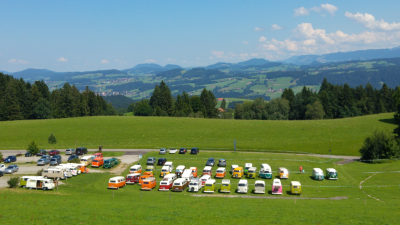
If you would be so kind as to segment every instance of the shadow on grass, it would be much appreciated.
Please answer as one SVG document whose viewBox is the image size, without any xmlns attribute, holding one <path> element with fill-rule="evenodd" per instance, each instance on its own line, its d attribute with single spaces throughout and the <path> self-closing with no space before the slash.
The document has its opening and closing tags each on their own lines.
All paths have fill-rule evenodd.
<svg viewBox="0 0 400 225">
<path fill-rule="evenodd" d="M 396 125 L 397 124 L 395 119 L 393 118 L 389 119 L 381 119 L 378 121 L 390 124 L 392 124 Z"/>
</svg>

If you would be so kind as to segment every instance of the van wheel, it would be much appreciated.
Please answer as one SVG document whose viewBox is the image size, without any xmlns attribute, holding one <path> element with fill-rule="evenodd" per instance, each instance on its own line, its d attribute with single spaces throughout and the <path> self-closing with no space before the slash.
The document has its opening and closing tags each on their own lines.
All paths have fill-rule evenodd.
<svg viewBox="0 0 400 225">
<path fill-rule="evenodd" d="M 23 184 L 22 188 L 26 188 L 25 184 L 24 186 Z"/>
<path fill-rule="evenodd" d="M 45 187 L 44 186 L 43 191 L 46 191 L 47 188 Z"/>
<path fill-rule="evenodd" d="M 116 188 L 119 189 L 119 188 L 120 187 Z"/>
</svg>

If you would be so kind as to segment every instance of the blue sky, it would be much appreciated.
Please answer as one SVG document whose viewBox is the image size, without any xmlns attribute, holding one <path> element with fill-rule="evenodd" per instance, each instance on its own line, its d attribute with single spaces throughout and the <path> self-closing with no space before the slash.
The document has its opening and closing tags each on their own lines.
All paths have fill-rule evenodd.
<svg viewBox="0 0 400 225">
<path fill-rule="evenodd" d="M 153 62 L 163 65 L 176 64 L 186 67 L 208 65 L 218 62 L 238 62 L 253 58 L 263 58 L 274 61 L 288 58 L 294 55 L 315 54 L 377 48 L 388 48 L 400 46 L 400 18 L 398 12 L 400 1 L 373 1 L 367 0 L 325 1 L 160 1 L 23 1 L 0 1 L 1 12 L 0 17 L 0 70 L 14 72 L 29 68 L 44 68 L 56 71 L 82 71 L 106 69 L 128 69 L 140 63 Z"/>
</svg>

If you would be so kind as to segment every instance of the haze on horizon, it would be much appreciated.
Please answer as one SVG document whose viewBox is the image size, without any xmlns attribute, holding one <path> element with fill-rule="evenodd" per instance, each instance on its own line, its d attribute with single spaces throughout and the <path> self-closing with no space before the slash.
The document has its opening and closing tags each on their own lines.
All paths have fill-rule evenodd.
<svg viewBox="0 0 400 225">
<path fill-rule="evenodd" d="M 29 68 L 44 68 L 56 71 L 80 71 L 130 68 L 140 63 L 175 64 L 185 67 L 210 65 L 219 62 L 238 62 L 254 58 L 262 58 L 273 61 L 285 59 L 295 55 L 320 54 L 368 49 L 391 48 L 400 46 L 400 20 L 397 16 L 400 2 L 392 0 L 382 1 L 319 1 L 313 0 L 300 2 L 292 0 L 283 2 L 257 1 L 246 2 L 240 1 L 167 1 L 120 1 L 116 2 L 90 1 L 4 1 L 0 2 L 2 35 L 0 37 L 0 70 L 12 72 L 19 71 Z"/>
</svg>

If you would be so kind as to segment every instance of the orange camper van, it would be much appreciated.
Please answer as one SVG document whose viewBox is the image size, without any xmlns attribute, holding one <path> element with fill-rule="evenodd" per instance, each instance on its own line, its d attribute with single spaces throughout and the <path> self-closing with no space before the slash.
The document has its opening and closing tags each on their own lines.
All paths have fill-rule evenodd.
<svg viewBox="0 0 400 225">
<path fill-rule="evenodd" d="M 150 190 L 150 191 L 154 188 L 156 187 L 156 179 L 154 177 L 151 177 L 144 179 L 142 183 L 141 190 Z"/>
<path fill-rule="evenodd" d="M 116 176 L 118 177 L 114 177 L 110 178 L 110 179 L 108 183 L 108 188 L 117 189 L 121 188 L 119 187 L 124 187 L 126 183 L 125 177 L 121 176 Z"/>
<path fill-rule="evenodd" d="M 148 178 L 154 177 L 154 175 L 143 175 L 139 177 L 139 183 L 137 184 L 142 185 L 143 181 L 144 180 Z"/>
<path fill-rule="evenodd" d="M 103 157 L 97 157 L 93 159 L 91 166 L 94 167 L 99 167 L 103 166 L 104 162 L 104 161 Z"/>
<path fill-rule="evenodd" d="M 197 167 L 190 167 L 190 169 L 192 172 L 194 178 L 197 178 L 198 176 L 197 171 Z"/>
</svg>

